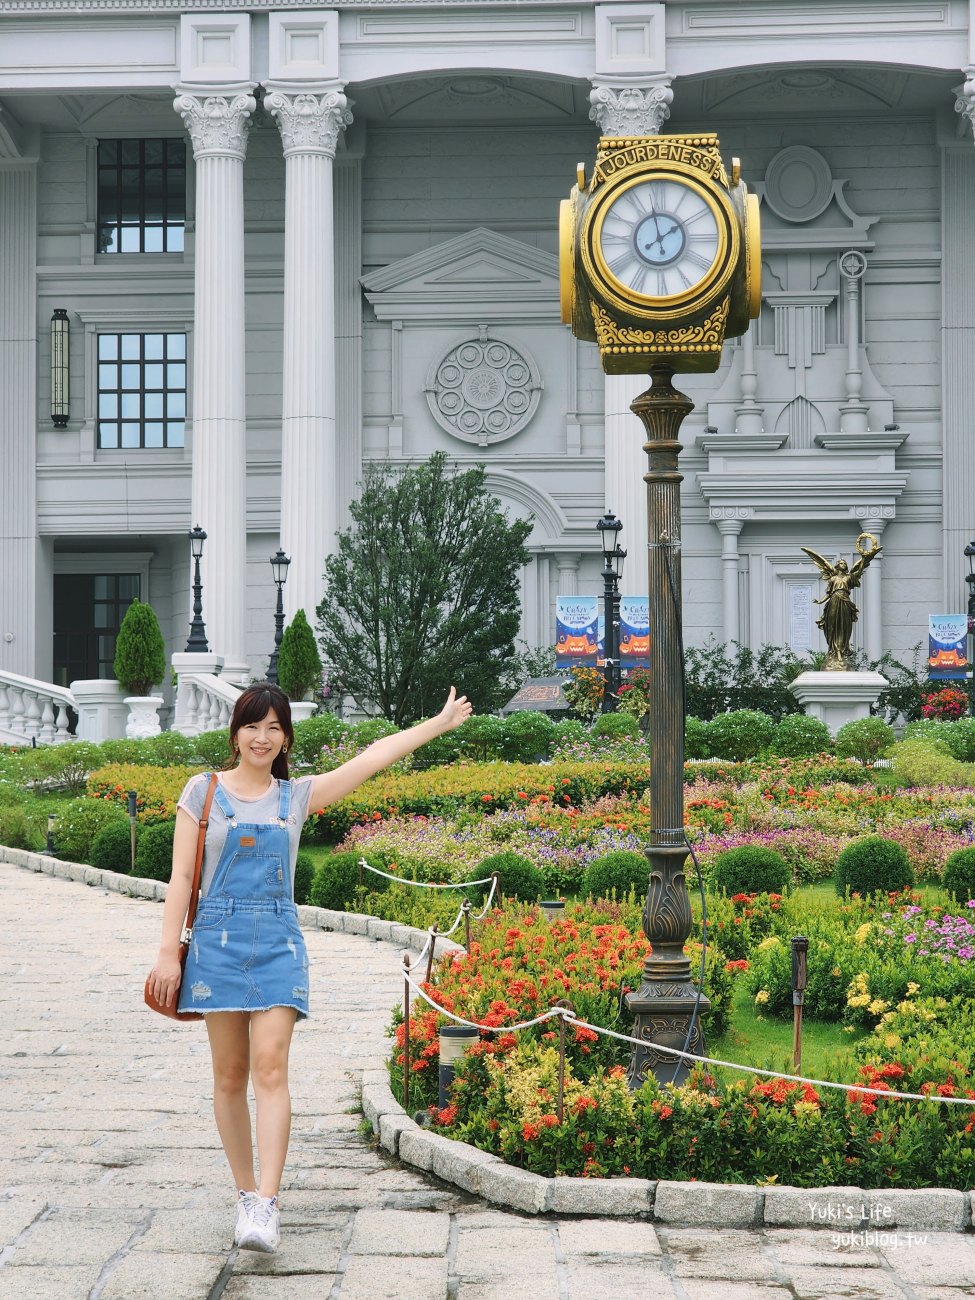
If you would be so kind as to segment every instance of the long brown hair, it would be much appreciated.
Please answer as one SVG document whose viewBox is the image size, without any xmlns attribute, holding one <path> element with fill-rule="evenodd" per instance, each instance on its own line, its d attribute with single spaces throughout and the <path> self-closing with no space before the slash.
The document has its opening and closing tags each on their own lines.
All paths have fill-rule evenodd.
<svg viewBox="0 0 975 1300">
<path fill-rule="evenodd" d="M 285 745 L 273 761 L 271 772 L 273 777 L 283 780 L 289 780 L 289 766 L 287 752 L 293 748 L 295 741 L 289 698 L 278 686 L 265 682 L 256 684 L 243 691 L 236 702 L 230 722 L 230 733 L 231 757 L 226 766 L 232 767 L 238 755 L 237 735 L 241 726 L 262 721 L 272 709 L 275 713 L 285 735 Z"/>
</svg>

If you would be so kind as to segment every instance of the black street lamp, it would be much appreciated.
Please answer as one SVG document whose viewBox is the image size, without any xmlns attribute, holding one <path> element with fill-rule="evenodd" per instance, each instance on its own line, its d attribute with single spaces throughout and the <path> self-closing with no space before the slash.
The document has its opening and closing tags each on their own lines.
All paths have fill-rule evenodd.
<svg viewBox="0 0 975 1300">
<path fill-rule="evenodd" d="M 190 634 L 185 649 L 185 653 L 209 653 L 209 648 L 205 633 L 205 626 L 202 616 L 202 584 L 200 572 L 200 561 L 207 536 L 206 532 L 197 524 L 188 534 L 191 547 L 191 553 L 194 561 L 193 600 L 193 617 L 190 627 Z"/>
<path fill-rule="evenodd" d="M 973 668 L 973 655 L 975 655 L 975 541 L 971 541 L 963 550 L 968 561 L 969 571 L 965 578 L 968 585 L 967 626 L 968 670 L 967 670 L 969 698 L 969 714 L 975 717 L 975 668 Z"/>
<path fill-rule="evenodd" d="M 279 650 L 283 635 L 284 618 L 283 597 L 283 587 L 287 579 L 288 570 L 291 560 L 279 546 L 275 556 L 269 557 L 274 581 L 277 586 L 277 599 L 275 617 L 274 649 L 270 659 L 267 674 L 267 681 L 277 685 L 277 671 Z"/>
<path fill-rule="evenodd" d="M 600 534 L 603 559 L 602 575 L 604 583 L 604 690 L 601 711 L 606 713 L 616 711 L 621 678 L 619 651 L 619 584 L 627 552 L 619 546 L 619 534 L 624 525 L 612 512 L 608 512 L 595 524 Z"/>
</svg>

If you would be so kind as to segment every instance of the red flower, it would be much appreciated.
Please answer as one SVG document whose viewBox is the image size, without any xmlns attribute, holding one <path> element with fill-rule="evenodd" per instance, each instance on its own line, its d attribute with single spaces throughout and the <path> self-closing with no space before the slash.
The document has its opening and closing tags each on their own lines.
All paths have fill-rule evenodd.
<svg viewBox="0 0 975 1300">
<path fill-rule="evenodd" d="M 540 1133 L 540 1129 L 538 1125 L 530 1122 L 524 1122 L 522 1129 L 522 1136 L 525 1141 L 532 1141 L 538 1138 Z"/>
</svg>

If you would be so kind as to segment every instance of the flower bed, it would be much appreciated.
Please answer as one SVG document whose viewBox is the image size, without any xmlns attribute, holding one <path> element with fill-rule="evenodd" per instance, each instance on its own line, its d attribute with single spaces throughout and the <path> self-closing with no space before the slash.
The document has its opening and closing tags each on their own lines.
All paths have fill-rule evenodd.
<svg viewBox="0 0 975 1300">
<path fill-rule="evenodd" d="M 161 767 L 132 764 L 110 764 L 93 771 L 87 779 L 86 792 L 88 797 L 117 803 L 127 809 L 127 790 L 136 790 L 137 821 L 144 822 L 167 819 L 176 816 L 176 804 L 184 786 L 191 776 L 204 769 L 200 767 L 178 766 Z"/>
<path fill-rule="evenodd" d="M 975 1108 L 879 1098 L 861 1090 L 869 1088 L 975 1099 L 975 1003 L 969 991 L 942 997 L 914 985 L 896 1008 L 875 1010 L 876 1029 L 856 1049 L 856 1060 L 844 1066 L 846 1090 L 721 1072 L 697 1072 L 681 1087 L 662 1086 L 652 1078 L 631 1094 L 624 1075 L 630 1048 L 577 1026 L 568 1026 L 563 1117 L 557 1116 L 558 1062 L 554 1030 L 545 1024 L 523 1032 L 485 1036 L 458 1064 L 449 1103 L 442 1111 L 434 1103 L 439 1012 L 419 1003 L 412 1023 L 411 1100 L 428 1103 L 435 1129 L 545 1175 L 624 1176 L 769 1184 L 970 1188 L 975 1167 Z M 442 960 L 431 994 L 447 1011 L 498 1027 L 532 1017 L 564 995 L 584 1020 L 625 1031 L 626 1017 L 619 1012 L 618 991 L 636 978 L 646 946 L 626 909 L 575 905 L 564 920 L 549 926 L 524 908 L 493 913 L 468 955 Z M 794 900 L 745 896 L 717 905 L 717 919 L 747 927 L 760 955 L 782 946 L 779 938 L 799 921 Z M 834 942 L 869 954 L 879 928 L 892 928 L 895 908 L 836 902 Z M 929 939 L 931 970 L 975 965 L 958 954 L 970 936 L 943 916 Z M 727 959 L 714 948 L 707 977 L 730 980 L 754 958 Z M 391 1065 L 393 1087 L 402 1090 L 403 1026 L 394 1018 L 397 1046 Z M 805 921 L 809 930 L 827 909 L 817 899 Z M 727 985 L 707 988 L 720 1007 L 728 1005 Z M 902 907 L 904 924 L 935 918 Z M 858 998 L 855 974 L 839 999 Z M 721 1027 L 711 1017 L 705 1029 L 710 1037 Z"/>
</svg>

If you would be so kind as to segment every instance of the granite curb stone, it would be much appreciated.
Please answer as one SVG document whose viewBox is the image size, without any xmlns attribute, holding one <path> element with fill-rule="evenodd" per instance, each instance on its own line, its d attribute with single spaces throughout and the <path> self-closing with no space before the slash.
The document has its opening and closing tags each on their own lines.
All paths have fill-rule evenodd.
<svg viewBox="0 0 975 1300">
<path fill-rule="evenodd" d="M 853 1186 L 809 1189 L 625 1179 L 546 1178 L 508 1165 L 490 1153 L 422 1129 L 401 1109 L 383 1079 L 384 1070 L 372 1070 L 363 1086 L 363 1108 L 383 1148 L 407 1163 L 445 1179 L 494 1203 L 530 1214 L 552 1213 L 602 1217 L 647 1215 L 654 1222 L 672 1225 L 734 1228 L 767 1227 L 865 1227 L 961 1233 L 970 1232 L 975 1221 L 975 1190 L 965 1192 L 949 1189 L 877 1189 L 867 1192 Z M 126 895 L 163 901 L 167 885 L 0 845 L 0 862 Z M 388 928 L 380 935 L 368 929 L 378 918 L 303 905 L 297 910 L 300 923 L 312 928 L 357 934 L 417 950 L 427 941 L 427 932 L 395 922 L 382 922 Z M 441 937 L 437 945 L 440 953 L 462 950 L 458 943 Z"/>
</svg>

